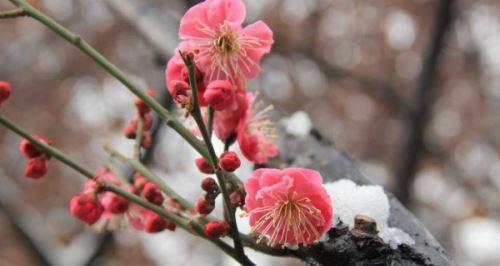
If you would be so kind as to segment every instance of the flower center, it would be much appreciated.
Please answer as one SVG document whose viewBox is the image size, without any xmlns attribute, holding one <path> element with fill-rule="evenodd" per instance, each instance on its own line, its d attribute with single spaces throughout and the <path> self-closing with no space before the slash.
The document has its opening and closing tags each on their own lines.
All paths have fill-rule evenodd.
<svg viewBox="0 0 500 266">
<path fill-rule="evenodd" d="M 268 236 L 269 240 L 267 244 L 271 246 L 278 244 L 284 245 L 286 243 L 295 244 L 302 243 L 306 244 L 311 243 L 319 238 L 321 234 L 319 228 L 324 225 L 325 221 L 321 215 L 321 211 L 311 204 L 311 201 L 307 198 L 303 198 L 298 200 L 294 199 L 287 199 L 276 203 L 272 206 L 266 206 L 252 210 L 249 214 L 262 215 L 253 226 L 252 229 L 262 234 L 258 241 L 262 241 L 264 235 Z"/>
<path fill-rule="evenodd" d="M 220 28 L 220 33 L 217 39 L 215 39 L 213 45 L 215 49 L 218 53 L 224 54 L 228 54 L 239 49 L 239 46 L 237 40 L 237 36 L 236 31 L 232 30 L 227 22 L 223 23 Z"/>
</svg>

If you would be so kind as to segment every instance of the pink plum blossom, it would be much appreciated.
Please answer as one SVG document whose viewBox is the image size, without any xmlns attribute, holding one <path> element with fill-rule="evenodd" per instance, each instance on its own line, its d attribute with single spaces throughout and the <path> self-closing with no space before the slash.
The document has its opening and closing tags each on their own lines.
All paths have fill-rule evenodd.
<svg viewBox="0 0 500 266">
<path fill-rule="evenodd" d="M 254 78 L 260 73 L 259 63 L 263 55 L 269 52 L 273 41 L 273 33 L 264 22 L 258 21 L 243 28 L 242 24 L 245 18 L 245 6 L 241 0 L 207 0 L 190 8 L 181 20 L 179 32 L 180 39 L 184 41 L 181 45 L 193 47 L 196 63 L 205 73 L 205 81 L 220 80 L 229 80 L 235 84 Z"/>
<path fill-rule="evenodd" d="M 269 245 L 300 244 L 310 244 L 319 239 L 321 235 L 329 230 L 332 224 L 333 209 L 331 201 L 322 184 L 323 180 L 319 172 L 313 170 L 301 168 L 288 168 L 283 170 L 262 168 L 255 171 L 245 185 L 246 194 L 245 207 L 250 216 L 250 223 L 252 230 L 261 234 L 260 240 L 267 236 Z"/>
<path fill-rule="evenodd" d="M 245 115 L 247 111 L 248 107 L 247 96 L 248 92 L 238 87 L 234 92 L 232 103 L 226 108 L 224 110 L 215 112 L 214 117 L 214 130 L 217 137 L 223 141 L 227 139 L 237 132 L 237 127 L 241 120 Z"/>
<path fill-rule="evenodd" d="M 268 117 L 268 113 L 272 108 L 272 106 L 268 106 L 267 108 L 261 109 L 262 102 L 256 102 L 253 93 L 247 92 L 246 97 L 247 106 L 245 114 L 239 123 L 237 140 L 241 151 L 246 158 L 254 163 L 259 164 L 267 163 L 268 159 L 277 155 L 277 148 L 275 141 L 277 135 L 275 126 Z"/>
</svg>

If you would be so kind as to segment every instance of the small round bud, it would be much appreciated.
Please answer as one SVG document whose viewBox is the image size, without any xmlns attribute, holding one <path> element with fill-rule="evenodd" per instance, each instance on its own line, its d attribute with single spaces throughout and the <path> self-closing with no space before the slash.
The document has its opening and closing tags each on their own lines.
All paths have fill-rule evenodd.
<svg viewBox="0 0 500 266">
<path fill-rule="evenodd" d="M 129 202 L 125 199 L 121 197 L 110 192 L 107 192 L 102 198 L 102 204 L 105 210 L 113 214 L 120 214 L 124 213 L 128 210 L 129 206 Z"/>
<path fill-rule="evenodd" d="M 28 158 L 32 158 L 36 157 L 41 156 L 43 152 L 35 145 L 28 140 L 27 139 L 23 139 L 20 144 L 19 149 L 20 152 Z M 36 134 L 32 135 L 38 139 L 38 140 L 47 144 L 52 144 L 52 141 Z"/>
<path fill-rule="evenodd" d="M 150 202 L 156 205 L 160 205 L 164 202 L 164 198 L 159 187 L 156 184 L 149 182 L 144 185 L 144 187 L 142 193 L 143 197 L 147 199 Z"/>
<path fill-rule="evenodd" d="M 201 183 L 201 188 L 208 193 L 212 193 L 217 192 L 219 188 L 217 183 L 214 179 L 210 177 L 207 177 L 203 179 Z"/>
<path fill-rule="evenodd" d="M 202 157 L 200 157 L 195 160 L 195 163 L 200 172 L 207 174 L 211 174 L 215 173 L 214 169 L 206 159 Z"/>
<path fill-rule="evenodd" d="M 142 116 L 150 112 L 150 108 L 142 99 L 138 98 L 137 98 L 135 102 L 135 105 L 137 109 L 139 114 Z M 145 92 L 147 94 L 151 97 L 153 97 L 154 93 L 153 90 L 149 89 L 146 89 Z"/>
<path fill-rule="evenodd" d="M 195 206 L 195 210 L 199 213 L 205 216 L 209 214 L 214 210 L 215 206 L 214 202 L 210 202 L 205 199 L 205 197 L 200 197 L 196 203 Z"/>
<path fill-rule="evenodd" d="M 243 206 L 244 204 L 244 197 L 240 191 L 235 191 L 230 194 L 230 201 L 232 206 L 236 207 Z"/>
<path fill-rule="evenodd" d="M 148 149 L 152 147 L 153 141 L 152 136 L 148 133 L 144 133 L 143 139 L 141 145 L 144 149 Z"/>
<path fill-rule="evenodd" d="M 229 81 L 221 80 L 215 80 L 210 83 L 207 87 L 203 95 L 207 104 L 217 111 L 221 111 L 228 108 L 232 102 L 234 93 L 233 92 L 232 85 Z"/>
<path fill-rule="evenodd" d="M 232 172 L 239 168 L 241 164 L 241 162 L 236 153 L 231 151 L 226 151 L 220 156 L 219 165 L 223 170 L 230 172 Z"/>
<path fill-rule="evenodd" d="M 165 229 L 172 231 L 175 231 L 176 229 L 176 224 L 174 222 L 167 220 L 166 219 Z"/>
<path fill-rule="evenodd" d="M 1 81 L 0 82 L 0 108 L 4 102 L 10 97 L 11 90 L 11 86 L 9 82 Z"/>
<path fill-rule="evenodd" d="M 41 157 L 30 158 L 26 166 L 25 171 L 25 176 L 29 178 L 36 179 L 38 179 L 44 176 L 47 172 L 46 162 L 45 158 Z"/>
<path fill-rule="evenodd" d="M 153 117 L 152 115 L 148 113 L 149 114 L 145 114 L 143 118 L 143 131 L 147 131 L 152 127 L 153 121 Z M 136 132 L 138 124 L 139 116 L 136 115 L 131 121 L 129 125 L 132 129 L 133 127 Z"/>
<path fill-rule="evenodd" d="M 146 183 L 150 182 L 145 178 L 138 172 L 136 172 L 133 177 L 134 181 L 134 187 L 136 191 L 142 191 Z"/>
<path fill-rule="evenodd" d="M 89 225 L 91 225 L 98 221 L 102 214 L 104 209 L 100 202 L 90 195 L 85 193 L 76 194 L 72 199 L 70 203 L 70 210 L 73 215 L 80 220 L 81 220 Z"/>
<path fill-rule="evenodd" d="M 124 134 L 126 138 L 131 139 L 135 139 L 136 137 L 136 126 L 134 127 L 131 123 L 124 128 Z"/>
<path fill-rule="evenodd" d="M 167 224 L 167 220 L 162 217 L 159 215 L 153 212 L 148 212 L 146 216 L 145 222 L 144 225 L 145 231 L 149 233 L 155 233 L 160 232 L 166 229 Z"/>
<path fill-rule="evenodd" d="M 229 226 L 226 221 L 218 220 L 220 221 L 211 221 L 205 225 L 204 226 L 204 232 L 208 237 L 215 238 L 219 238 L 224 236 L 228 233 L 229 229 Z"/>
<path fill-rule="evenodd" d="M 172 96 L 173 100 L 178 104 L 184 107 L 186 105 L 190 103 L 190 98 L 191 93 L 189 84 L 187 82 L 180 80 L 173 80 L 171 81 L 170 81 L 168 86 L 169 86 Z"/>
</svg>

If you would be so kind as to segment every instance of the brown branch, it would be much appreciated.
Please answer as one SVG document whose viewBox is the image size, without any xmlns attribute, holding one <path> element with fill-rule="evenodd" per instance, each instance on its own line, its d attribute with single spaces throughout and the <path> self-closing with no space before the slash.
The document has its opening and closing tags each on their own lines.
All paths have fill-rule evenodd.
<svg viewBox="0 0 500 266">
<path fill-rule="evenodd" d="M 440 0 L 439 7 L 435 21 L 435 29 L 431 41 L 428 48 L 426 57 L 418 83 L 415 98 L 415 106 L 414 110 L 411 114 L 408 123 L 408 136 L 400 151 L 400 163 L 395 170 L 397 181 L 397 189 L 395 193 L 398 199 L 404 204 L 410 204 L 410 190 L 412 185 L 422 156 L 425 151 L 424 135 L 431 113 L 432 108 L 437 97 L 436 82 L 442 53 L 445 43 L 445 38 L 452 25 L 454 14 L 454 0 Z"/>
</svg>

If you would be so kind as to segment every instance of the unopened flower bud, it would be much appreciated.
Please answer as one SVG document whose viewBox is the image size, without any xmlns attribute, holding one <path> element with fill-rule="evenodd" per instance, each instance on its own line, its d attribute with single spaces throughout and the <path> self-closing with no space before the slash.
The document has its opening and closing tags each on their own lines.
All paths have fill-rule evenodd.
<svg viewBox="0 0 500 266">
<path fill-rule="evenodd" d="M 172 231 L 175 231 L 176 229 L 176 224 L 173 222 L 169 220 L 166 220 L 165 229 Z"/>
<path fill-rule="evenodd" d="M 207 174 L 212 174 L 215 172 L 213 168 L 210 164 L 205 158 L 201 157 L 200 157 L 195 160 L 195 163 L 200 172 Z"/>
<path fill-rule="evenodd" d="M 72 199 L 70 203 L 70 210 L 73 215 L 80 220 L 81 220 L 89 225 L 91 225 L 98 221 L 102 214 L 104 209 L 100 202 L 90 195 L 85 193 L 76 194 Z"/>
<path fill-rule="evenodd" d="M 203 179 L 201 183 L 201 188 L 208 193 L 213 193 L 219 190 L 218 185 L 214 179 L 210 177 L 207 177 Z"/>
<path fill-rule="evenodd" d="M 235 207 L 243 206 L 244 204 L 244 196 L 241 192 L 241 191 L 238 190 L 233 192 L 230 195 L 230 201 L 232 206 Z"/>
<path fill-rule="evenodd" d="M 136 190 L 137 191 L 142 191 L 146 183 L 150 182 L 145 178 L 138 172 L 136 172 L 133 177 L 134 181 L 134 187 Z"/>
<path fill-rule="evenodd" d="M 160 205 L 164 202 L 164 198 L 159 187 L 156 184 L 149 182 L 144 185 L 144 187 L 142 193 L 143 197 L 147 199 L 150 202 L 156 205 Z"/>
<path fill-rule="evenodd" d="M 11 91 L 11 86 L 9 82 L 1 81 L 0 82 L 0 108 L 3 103 L 4 102 L 9 98 Z"/>
<path fill-rule="evenodd" d="M 204 232 L 208 237 L 215 238 L 219 238 L 224 236 L 228 233 L 229 229 L 229 226 L 226 221 L 218 220 L 220 221 L 215 220 L 217 221 L 211 221 L 205 225 L 204 226 Z"/>
<path fill-rule="evenodd" d="M 127 211 L 129 207 L 129 201 L 117 195 L 110 192 L 107 192 L 105 196 L 102 199 L 102 204 L 105 210 L 108 212 L 115 214 L 121 214 Z"/>
<path fill-rule="evenodd" d="M 28 140 L 27 139 L 23 139 L 19 147 L 19 151 L 28 158 L 32 158 L 37 157 L 42 155 L 42 151 L 35 145 Z M 38 139 L 38 140 L 47 144 L 52 144 L 52 141 L 39 135 L 34 134 L 32 135 Z"/>
<path fill-rule="evenodd" d="M 150 112 L 150 108 L 142 99 L 138 98 L 137 100 L 136 98 L 135 104 L 139 114 L 142 116 Z M 154 93 L 153 90 L 149 89 L 146 89 L 145 92 L 147 94 L 151 97 L 153 97 Z"/>
<path fill-rule="evenodd" d="M 232 102 L 234 93 L 233 92 L 232 85 L 229 81 L 221 80 L 215 80 L 210 83 L 207 87 L 203 95 L 205 100 L 207 104 L 217 111 L 221 111 L 228 108 Z"/>
<path fill-rule="evenodd" d="M 214 210 L 215 206 L 214 202 L 211 202 L 207 201 L 205 197 L 200 197 L 196 203 L 195 206 L 195 210 L 199 213 L 205 216 L 209 214 Z"/>
<path fill-rule="evenodd" d="M 149 233 L 155 233 L 160 232 L 166 229 L 167 224 L 167 220 L 162 217 L 159 215 L 153 212 L 148 212 L 146 216 L 145 222 L 144 225 L 145 231 Z"/>
<path fill-rule="evenodd" d="M 241 162 L 236 153 L 231 151 L 226 151 L 220 156 L 219 165 L 223 170 L 230 172 L 232 172 L 239 168 L 241 164 Z"/>
<path fill-rule="evenodd" d="M 29 159 L 25 169 L 25 176 L 29 178 L 36 179 L 38 179 L 44 176 L 47 172 L 46 162 L 45 158 L 41 157 L 37 157 Z"/>
<path fill-rule="evenodd" d="M 153 141 L 152 136 L 148 133 L 144 133 L 143 139 L 141 145 L 144 149 L 148 149 L 152 147 Z"/>
<path fill-rule="evenodd" d="M 153 121 L 153 117 L 149 112 L 142 117 L 143 121 L 143 131 L 147 131 L 152 127 Z M 136 115 L 131 121 L 129 126 L 135 130 L 136 132 L 138 124 L 139 116 Z"/>
<path fill-rule="evenodd" d="M 135 139 L 136 137 L 136 127 L 134 127 L 131 123 L 124 128 L 124 134 L 126 138 L 131 139 Z"/>
<path fill-rule="evenodd" d="M 187 82 L 180 80 L 171 80 L 168 85 L 171 89 L 172 95 L 173 100 L 180 105 L 184 107 L 186 105 L 191 102 L 190 101 L 191 96 L 190 98 L 191 93 L 189 84 Z"/>
</svg>

